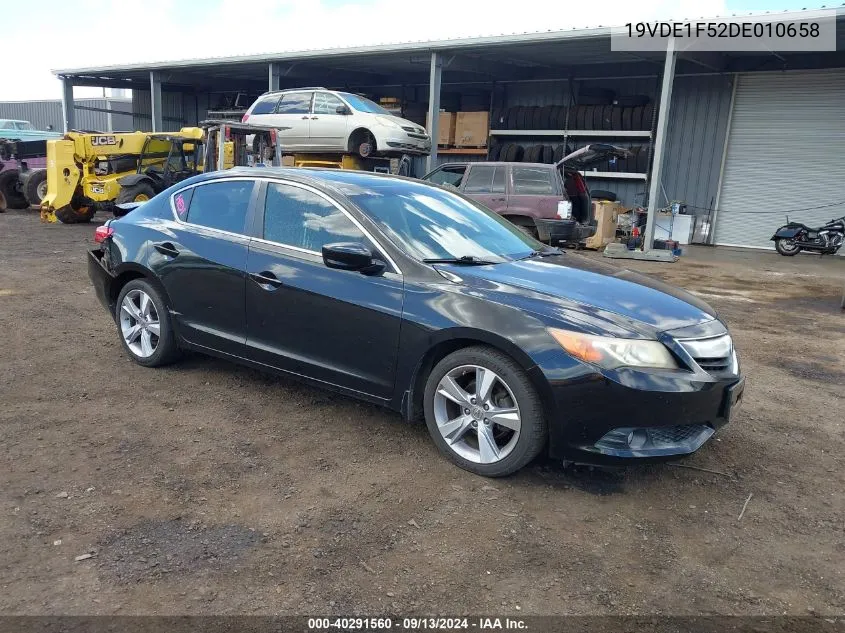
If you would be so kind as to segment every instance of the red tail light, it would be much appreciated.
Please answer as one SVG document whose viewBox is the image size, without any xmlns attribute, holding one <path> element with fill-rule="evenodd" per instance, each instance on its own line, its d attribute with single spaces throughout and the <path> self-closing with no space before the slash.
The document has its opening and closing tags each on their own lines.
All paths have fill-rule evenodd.
<svg viewBox="0 0 845 633">
<path fill-rule="evenodd" d="M 99 244 L 103 242 L 114 234 L 114 229 L 110 227 L 104 225 L 96 228 L 94 235 L 94 241 Z"/>
<path fill-rule="evenodd" d="M 247 113 L 245 113 L 242 118 L 242 123 L 246 123 L 247 122 L 249 118 L 249 114 Z"/>
<path fill-rule="evenodd" d="M 228 126 L 223 126 L 224 132 L 224 137 L 226 141 L 232 140 L 231 139 L 231 128 Z"/>
<path fill-rule="evenodd" d="M 586 194 L 587 192 L 586 184 L 584 178 L 578 172 L 574 176 L 574 183 L 577 194 Z"/>
<path fill-rule="evenodd" d="M 277 130 L 273 129 L 270 131 L 270 135 L 271 143 L 274 144 L 276 143 L 276 131 Z"/>
</svg>

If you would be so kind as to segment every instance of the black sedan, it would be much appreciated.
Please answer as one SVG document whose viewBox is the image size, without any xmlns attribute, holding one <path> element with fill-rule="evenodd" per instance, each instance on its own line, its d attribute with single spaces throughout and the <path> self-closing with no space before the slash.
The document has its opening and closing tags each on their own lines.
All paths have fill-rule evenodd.
<svg viewBox="0 0 845 633">
<path fill-rule="evenodd" d="M 616 463 L 681 456 L 695 451 L 728 421 L 744 387 L 732 338 L 711 307 L 685 292 L 637 274 L 544 246 L 493 212 L 455 192 L 414 180 L 352 171 L 296 169 L 237 169 L 190 178 L 96 230 L 100 248 L 90 251 L 88 271 L 100 300 L 116 321 L 123 346 L 136 363 L 152 367 L 174 361 L 182 350 L 195 350 L 300 379 L 394 409 L 410 420 L 424 419 L 437 447 L 460 467 L 488 477 L 516 472 L 545 449 L 552 457 L 585 463 Z"/>
</svg>

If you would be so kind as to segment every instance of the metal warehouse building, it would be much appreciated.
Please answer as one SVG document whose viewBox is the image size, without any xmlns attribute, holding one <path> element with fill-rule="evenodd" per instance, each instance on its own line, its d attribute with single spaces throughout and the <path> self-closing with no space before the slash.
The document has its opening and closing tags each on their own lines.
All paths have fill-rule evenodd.
<svg viewBox="0 0 845 633">
<path fill-rule="evenodd" d="M 94 98 L 78 99 L 74 101 L 74 126 L 79 129 L 108 131 L 127 130 L 133 126 L 132 103 L 131 98 L 121 97 Z M 0 102 L 0 119 L 28 120 L 37 130 L 62 130 L 65 126 L 62 100 L 52 100 Z"/>
<path fill-rule="evenodd" d="M 762 53 L 612 52 L 609 27 L 475 38 L 89 68 L 55 71 L 63 83 L 65 128 L 77 127 L 72 94 L 74 85 L 132 89 L 133 128 L 158 131 L 198 123 L 212 110 L 231 108 L 238 92 L 251 98 L 269 89 L 321 86 L 360 93 L 376 100 L 389 97 L 399 102 L 405 117 L 425 125 L 427 114 L 443 111 L 489 111 L 491 143 L 560 143 L 570 147 L 598 141 L 636 148 L 648 158 L 637 169 L 586 172 L 591 188 L 614 191 L 626 206 L 646 205 L 650 198 L 658 208 L 680 200 L 695 217 L 694 242 L 769 248 L 769 237 L 788 211 L 791 219 L 817 225 L 845 210 L 845 12 L 841 7 L 836 14 L 837 51 L 812 53 L 773 51 Z M 617 99 L 646 98 L 649 103 L 637 126 L 580 129 L 575 108 L 597 94 L 613 94 Z M 563 106 L 567 117 L 549 122 L 549 129 L 511 129 L 507 114 L 522 106 Z M 417 165 L 417 173 L 447 161 L 486 160 L 486 153 L 434 151 L 425 165 Z M 437 115 L 428 128 L 436 138 Z"/>
</svg>

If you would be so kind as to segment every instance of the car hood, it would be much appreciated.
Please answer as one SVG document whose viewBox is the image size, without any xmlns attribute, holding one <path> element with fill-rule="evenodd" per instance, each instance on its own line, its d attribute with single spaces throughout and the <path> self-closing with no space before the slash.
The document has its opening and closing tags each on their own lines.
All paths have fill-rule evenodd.
<svg viewBox="0 0 845 633">
<path fill-rule="evenodd" d="M 423 126 L 403 118 L 389 114 L 378 114 L 377 117 L 385 122 L 389 120 L 391 122 L 399 125 L 404 128 L 413 128 L 414 133 L 427 134 L 426 130 Z"/>
<path fill-rule="evenodd" d="M 661 332 L 704 323 L 716 319 L 718 315 L 709 305 L 685 291 L 645 275 L 569 253 L 558 256 L 529 259 L 493 265 L 468 267 L 445 265 L 453 279 L 496 295 L 501 302 L 514 304 L 524 309 L 556 319 L 575 320 L 589 329 L 590 324 L 596 324 L 599 330 L 610 331 L 621 337 L 632 331 L 648 336 Z"/>
</svg>

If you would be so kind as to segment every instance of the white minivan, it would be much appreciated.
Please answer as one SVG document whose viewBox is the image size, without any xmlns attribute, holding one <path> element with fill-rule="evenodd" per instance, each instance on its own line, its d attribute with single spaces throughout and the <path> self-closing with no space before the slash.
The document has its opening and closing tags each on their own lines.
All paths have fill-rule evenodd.
<svg viewBox="0 0 845 633">
<path fill-rule="evenodd" d="M 243 117 L 243 122 L 280 127 L 279 138 L 284 152 L 291 151 L 347 152 L 364 157 L 376 155 L 429 154 L 432 140 L 422 126 L 396 116 L 372 101 L 359 95 L 320 88 L 299 88 L 266 93 L 258 98 Z"/>
</svg>

